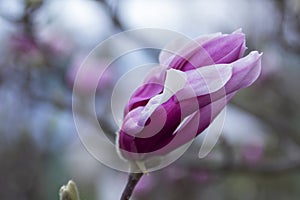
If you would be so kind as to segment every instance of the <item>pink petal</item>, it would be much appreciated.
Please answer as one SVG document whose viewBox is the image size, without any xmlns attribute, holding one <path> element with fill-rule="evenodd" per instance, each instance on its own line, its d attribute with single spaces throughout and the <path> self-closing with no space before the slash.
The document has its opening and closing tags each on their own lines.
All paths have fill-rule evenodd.
<svg viewBox="0 0 300 200">
<path fill-rule="evenodd" d="M 168 66 L 175 69 L 179 69 L 185 71 L 197 68 L 208 65 L 217 64 L 221 64 L 230 63 L 235 61 L 241 57 L 245 50 L 245 35 L 241 33 L 235 33 L 228 35 L 222 35 L 211 39 L 202 43 L 203 44 L 198 44 L 194 43 L 188 46 L 188 48 L 183 48 L 177 55 L 173 55 L 172 59 L 169 60 Z"/>
<path fill-rule="evenodd" d="M 163 48 L 159 56 L 159 62 L 163 65 L 167 65 L 169 60 L 170 59 L 171 59 L 173 55 L 183 55 L 183 57 L 185 57 L 184 54 L 186 54 L 186 49 L 194 49 L 198 47 L 204 43 L 217 37 L 221 36 L 221 35 L 220 31 L 219 33 L 215 33 L 201 36 L 193 40 L 186 38 L 179 38 L 175 40 L 172 41 Z"/>
<path fill-rule="evenodd" d="M 230 93 L 232 92 L 249 86 L 256 81 L 259 76 L 261 72 L 261 58 L 262 54 L 260 54 L 256 51 L 252 51 L 248 56 L 244 57 L 233 63 L 232 62 L 233 72 L 232 77 L 228 82 L 225 87 L 227 92 Z"/>
</svg>

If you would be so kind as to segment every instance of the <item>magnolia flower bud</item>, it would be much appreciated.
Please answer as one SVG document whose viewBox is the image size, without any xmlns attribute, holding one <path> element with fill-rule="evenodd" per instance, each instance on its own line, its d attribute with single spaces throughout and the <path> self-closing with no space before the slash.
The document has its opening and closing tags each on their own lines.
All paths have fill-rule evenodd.
<svg viewBox="0 0 300 200">
<path fill-rule="evenodd" d="M 129 160 L 144 160 L 149 157 L 165 155 L 185 144 L 205 130 L 222 110 L 238 90 L 249 86 L 259 77 L 261 70 L 261 54 L 256 51 L 251 52 L 248 56 L 242 57 L 246 49 L 245 42 L 245 35 L 239 30 L 231 34 L 223 34 L 219 33 L 207 36 L 201 37 L 192 42 L 185 45 L 180 44 L 180 46 L 172 45 L 172 52 L 162 51 L 160 57 L 160 64 L 153 71 L 149 73 L 144 83 L 132 95 L 125 109 L 123 123 L 117 139 L 118 149 L 122 156 Z"/>
</svg>

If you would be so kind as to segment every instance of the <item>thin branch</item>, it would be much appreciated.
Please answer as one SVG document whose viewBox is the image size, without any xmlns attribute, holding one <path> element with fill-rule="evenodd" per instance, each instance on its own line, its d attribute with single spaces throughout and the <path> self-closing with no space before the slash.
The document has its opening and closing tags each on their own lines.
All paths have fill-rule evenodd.
<svg viewBox="0 0 300 200">
<path fill-rule="evenodd" d="M 114 5 L 112 5 L 106 0 L 94 0 L 101 3 L 102 3 L 102 5 L 106 8 L 109 15 L 115 27 L 121 31 L 123 31 L 125 30 L 125 26 L 124 28 L 123 24 L 120 19 L 118 13 L 118 7 L 119 1 L 117 0 L 116 1 L 115 3 L 114 1 Z"/>
<path fill-rule="evenodd" d="M 120 200 L 129 200 L 132 195 L 133 192 L 135 187 L 143 175 L 143 173 L 130 173 L 129 176 L 127 184 L 123 192 Z"/>
</svg>

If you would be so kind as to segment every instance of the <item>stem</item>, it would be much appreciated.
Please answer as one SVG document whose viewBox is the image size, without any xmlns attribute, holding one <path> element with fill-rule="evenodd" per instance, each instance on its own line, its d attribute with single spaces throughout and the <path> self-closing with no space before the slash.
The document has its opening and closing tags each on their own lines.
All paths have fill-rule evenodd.
<svg viewBox="0 0 300 200">
<path fill-rule="evenodd" d="M 129 175 L 127 184 L 123 192 L 120 200 L 129 200 L 132 194 L 135 187 L 143 175 L 143 173 L 130 173 Z"/>
</svg>

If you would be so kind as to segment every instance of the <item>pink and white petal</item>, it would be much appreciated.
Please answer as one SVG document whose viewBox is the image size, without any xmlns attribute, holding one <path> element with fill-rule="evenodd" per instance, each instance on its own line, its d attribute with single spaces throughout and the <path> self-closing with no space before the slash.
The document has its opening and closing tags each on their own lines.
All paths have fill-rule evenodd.
<svg viewBox="0 0 300 200">
<path fill-rule="evenodd" d="M 161 105 L 167 101 L 175 94 L 185 86 L 187 82 L 187 78 L 185 73 L 181 71 L 173 69 L 168 69 L 167 72 L 165 83 L 163 88 L 164 88 L 163 92 L 151 98 L 148 102 L 144 107 L 140 114 L 140 118 L 139 123 L 140 125 L 144 125 L 149 118 L 156 109 Z"/>
<path fill-rule="evenodd" d="M 187 77 L 187 83 L 183 89 L 176 93 L 176 96 L 179 101 L 181 101 L 192 98 L 208 94 L 210 94 L 219 90 L 223 88 L 230 79 L 232 75 L 232 67 L 228 64 L 220 64 L 218 65 L 213 65 L 199 68 L 194 70 L 190 70 L 186 72 L 185 73 Z M 225 91 L 224 89 L 224 93 L 225 95 Z"/>
<path fill-rule="evenodd" d="M 179 129 L 177 129 L 173 135 L 172 141 L 171 139 L 168 143 L 168 141 L 161 141 L 161 143 L 165 143 L 164 147 L 152 153 L 159 155 L 163 155 L 172 151 L 178 148 L 194 139 L 194 138 L 205 130 L 214 120 L 236 93 L 236 92 L 233 93 L 227 95 L 227 96 L 204 107 L 190 115 L 186 121 L 182 124 L 181 124 Z"/>
<path fill-rule="evenodd" d="M 185 118 L 185 115 L 189 115 L 191 110 L 197 110 L 199 106 L 197 99 L 198 96 L 209 94 L 218 91 L 225 86 L 225 85 L 231 77 L 232 73 L 232 68 L 228 65 L 215 65 L 211 66 L 203 67 L 195 70 L 191 70 L 187 72 L 183 72 L 179 70 L 171 69 L 167 70 L 167 74 L 163 92 L 151 98 L 144 107 L 140 114 L 138 122 L 142 127 L 159 106 L 166 102 L 175 94 L 179 103 L 182 108 L 182 114 Z M 185 103 L 181 104 L 181 102 L 188 99 L 188 104 Z M 184 109 L 186 104 L 190 109 Z M 225 88 L 222 96 L 226 95 Z"/>
<path fill-rule="evenodd" d="M 199 96 L 208 95 L 208 98 L 205 98 L 206 103 L 202 102 L 203 103 L 208 104 L 215 99 L 210 98 L 209 94 L 213 93 L 222 89 L 231 77 L 232 73 L 232 69 L 230 65 L 213 65 L 186 72 L 178 71 L 180 70 L 171 69 L 167 70 L 167 74 L 163 92 L 149 99 L 147 103 L 138 109 L 139 115 L 132 114 L 137 112 L 137 110 L 130 111 L 123 124 L 126 129 L 124 132 L 137 134 L 139 132 L 145 132 L 142 129 L 150 118 L 152 119 L 150 125 L 155 124 L 153 122 L 154 116 L 163 116 L 157 108 L 163 108 L 160 106 L 166 103 L 166 106 L 172 107 L 180 105 L 181 111 L 181 118 L 184 118 L 199 109 L 199 100 L 197 99 Z M 221 98 L 227 94 L 224 88 L 223 93 L 219 92 L 217 99 Z M 131 131 L 127 130 L 126 127 L 130 127 Z M 145 135 L 149 136 L 149 134 L 144 133 L 141 135 Z M 134 124 L 136 124 L 136 130 L 134 130 Z M 170 98 L 175 95 L 177 98 Z M 129 119 L 133 117 L 136 119 Z"/>
<path fill-rule="evenodd" d="M 144 84 L 135 90 L 135 91 L 132 95 L 124 111 L 124 117 L 131 110 L 140 106 L 145 106 L 150 99 L 159 94 L 163 91 L 166 77 L 167 73 L 166 71 L 166 67 L 161 66 L 157 66 L 152 69 L 147 75 L 144 81 Z"/>
<path fill-rule="evenodd" d="M 190 39 L 183 37 L 173 40 L 166 45 L 161 51 L 159 55 L 159 63 L 161 63 L 163 65 L 167 65 L 167 62 L 171 56 L 172 57 L 175 54 L 190 41 L 191 41 Z"/>
<path fill-rule="evenodd" d="M 192 43 L 188 48 L 186 47 L 182 48 L 177 55 L 173 55 L 173 56 L 169 58 L 168 65 L 171 68 L 178 69 L 184 71 L 186 71 L 201 67 L 208 65 L 219 64 L 224 64 L 233 62 L 240 58 L 242 53 L 245 51 L 245 35 L 241 33 L 235 33 L 233 34 L 225 35 L 221 35 L 205 41 L 200 45 L 196 42 Z"/>
<path fill-rule="evenodd" d="M 240 58 L 241 51 L 244 51 L 245 41 L 245 35 L 242 33 L 234 33 L 227 35 L 223 35 L 207 42 L 202 45 L 203 50 L 201 49 L 194 54 L 193 55 L 189 60 L 190 63 L 196 67 L 199 67 L 195 64 L 204 62 L 205 64 L 210 62 L 212 61 L 214 62 L 209 64 L 214 64 L 229 63 L 234 61 Z M 211 57 L 207 57 L 208 54 Z M 205 52 L 201 51 L 205 50 Z"/>
<path fill-rule="evenodd" d="M 245 51 L 249 48 L 246 47 L 246 40 L 245 40 L 240 50 L 239 56 L 240 58 L 244 55 Z M 243 34 L 242 29 L 243 28 L 241 28 L 237 29 L 237 30 L 233 32 L 233 34 L 238 33 Z"/>
<path fill-rule="evenodd" d="M 144 109 L 143 107 L 138 107 L 128 113 L 128 114 L 125 118 L 121 129 L 123 132 L 136 138 L 149 138 L 157 134 L 164 126 L 167 119 L 167 114 L 165 110 L 161 107 L 157 108 L 155 112 L 152 114 L 151 119 L 148 124 L 143 122 L 149 118 L 145 118 L 142 113 Z"/>
<path fill-rule="evenodd" d="M 232 64 L 233 72 L 232 77 L 228 82 L 225 87 L 227 92 L 231 93 L 231 92 L 250 86 L 259 76 L 261 72 L 261 58 L 262 54 L 261 54 L 256 51 L 252 51 L 249 55 L 245 57 L 240 59 Z"/>
<path fill-rule="evenodd" d="M 155 67 L 148 72 L 144 80 L 145 85 L 147 83 L 152 83 L 164 85 L 164 80 L 165 82 L 167 68 L 164 66 L 159 65 Z"/>
<path fill-rule="evenodd" d="M 151 83 L 147 84 L 145 84 L 141 86 L 134 92 L 125 108 L 124 112 L 124 116 L 126 116 L 130 110 L 132 110 L 140 106 L 145 106 L 151 98 L 159 94 L 163 91 L 163 85 L 159 84 Z"/>
<path fill-rule="evenodd" d="M 164 65 L 167 65 L 170 58 L 175 55 L 179 55 L 185 58 L 188 57 L 186 49 L 193 49 L 197 48 L 206 42 L 217 37 L 221 36 L 223 34 L 220 32 L 216 33 L 204 35 L 203 35 L 193 40 L 184 37 L 174 40 L 167 44 L 161 52 L 159 56 L 159 62 Z"/>
</svg>

